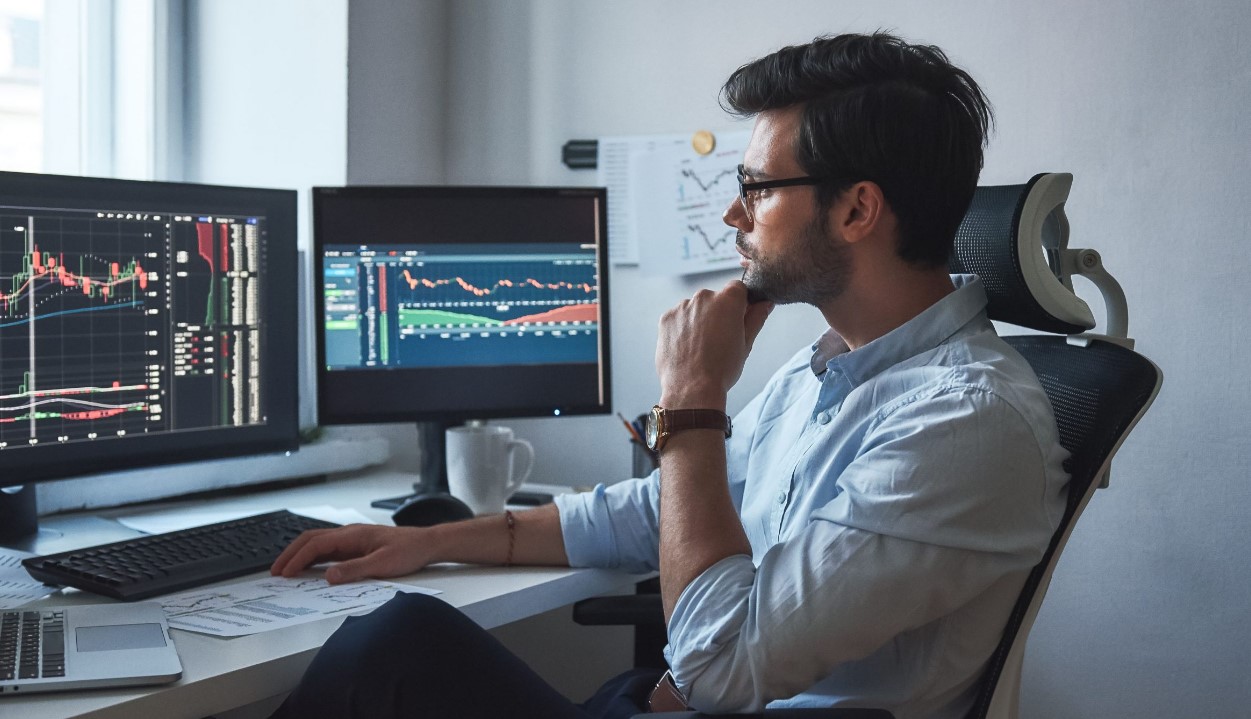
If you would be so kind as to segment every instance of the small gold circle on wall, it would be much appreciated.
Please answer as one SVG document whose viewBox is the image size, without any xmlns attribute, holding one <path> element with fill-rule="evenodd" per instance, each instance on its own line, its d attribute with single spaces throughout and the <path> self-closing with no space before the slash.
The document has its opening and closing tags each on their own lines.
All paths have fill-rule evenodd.
<svg viewBox="0 0 1251 719">
<path fill-rule="evenodd" d="M 699 130 L 693 136 L 691 142 L 693 148 L 699 155 L 709 155 L 715 148 L 716 142 L 715 137 L 712 132 L 705 130 Z"/>
</svg>

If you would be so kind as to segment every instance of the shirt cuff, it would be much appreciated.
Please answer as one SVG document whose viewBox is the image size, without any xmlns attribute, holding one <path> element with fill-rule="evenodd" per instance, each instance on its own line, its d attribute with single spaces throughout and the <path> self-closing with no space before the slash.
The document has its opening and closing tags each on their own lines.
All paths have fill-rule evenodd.
<svg viewBox="0 0 1251 719">
<path fill-rule="evenodd" d="M 727 674 L 728 665 L 734 662 L 734 653 L 722 651 L 730 644 L 735 642 L 747 618 L 749 598 L 757 570 L 750 555 L 739 554 L 726 557 L 709 567 L 687 585 L 678 598 L 668 628 L 669 644 L 664 651 L 676 684 L 694 706 L 699 706 L 700 687 L 695 684 L 709 669 L 716 683 Z M 712 689 L 714 695 L 720 690 L 715 685 Z"/>
<path fill-rule="evenodd" d="M 620 569 L 631 572 L 655 571 L 659 565 L 658 534 L 658 470 L 649 477 L 624 481 L 610 486 L 598 485 L 588 493 L 557 495 L 555 500 L 559 513 L 564 544 L 570 566 Z"/>
<path fill-rule="evenodd" d="M 607 521 L 604 494 L 606 485 L 600 484 L 589 492 L 560 494 L 553 498 L 558 510 L 566 554 L 571 567 L 611 567 L 613 559 L 611 529 L 611 523 Z"/>
</svg>

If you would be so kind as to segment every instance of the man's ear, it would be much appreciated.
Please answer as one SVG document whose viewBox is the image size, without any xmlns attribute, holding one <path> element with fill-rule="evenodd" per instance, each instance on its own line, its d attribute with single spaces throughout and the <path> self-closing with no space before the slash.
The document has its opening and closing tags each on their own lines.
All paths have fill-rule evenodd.
<svg viewBox="0 0 1251 719">
<path fill-rule="evenodd" d="M 829 219 L 832 227 L 836 227 L 846 242 L 855 243 L 880 232 L 889 210 L 880 186 L 870 181 L 860 181 L 845 189 L 831 206 Z"/>
</svg>

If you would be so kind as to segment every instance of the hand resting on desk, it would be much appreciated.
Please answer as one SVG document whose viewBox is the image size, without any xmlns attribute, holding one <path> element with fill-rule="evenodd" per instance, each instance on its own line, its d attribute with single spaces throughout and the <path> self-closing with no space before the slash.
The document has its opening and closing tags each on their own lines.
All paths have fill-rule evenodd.
<svg viewBox="0 0 1251 719">
<path fill-rule="evenodd" d="M 354 581 L 367 577 L 378 578 L 398 576 L 418 571 L 432 561 L 433 543 L 422 536 L 429 528 L 395 527 L 361 524 L 355 524 L 333 529 L 307 531 L 295 539 L 280 555 L 271 567 L 271 574 L 292 577 L 311 564 L 327 561 L 339 561 L 326 570 L 326 580 L 332 584 Z"/>
<path fill-rule="evenodd" d="M 442 562 L 457 562 L 496 565 L 504 563 L 509 555 L 510 531 L 504 515 L 493 515 L 428 527 L 394 527 L 358 524 L 332 529 L 307 531 L 299 536 L 284 550 L 271 567 L 271 574 L 292 577 L 308 567 L 321 562 L 338 562 L 327 569 L 326 578 L 332 585 L 368 578 L 386 578 L 412 574 L 431 564 Z M 546 505 L 536 509 L 516 512 L 511 540 L 513 564 L 568 566 L 556 505 Z"/>
</svg>

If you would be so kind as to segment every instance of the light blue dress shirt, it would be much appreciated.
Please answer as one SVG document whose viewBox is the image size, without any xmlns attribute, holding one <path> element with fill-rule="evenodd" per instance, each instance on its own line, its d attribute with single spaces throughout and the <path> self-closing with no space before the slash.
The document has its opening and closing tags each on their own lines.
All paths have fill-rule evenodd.
<svg viewBox="0 0 1251 719">
<path fill-rule="evenodd" d="M 973 701 L 981 674 L 1030 569 L 1039 561 L 1062 514 L 1068 477 L 1051 407 L 1029 365 L 997 336 L 985 313 L 986 293 L 976 276 L 952 276 L 956 290 L 904 325 L 851 352 L 832 331 L 789 361 L 735 419 L 727 447 L 730 489 L 753 554 L 730 556 L 708 568 L 681 592 L 669 625 L 666 655 L 676 682 L 697 710 L 754 711 L 763 707 L 868 706 L 891 709 L 898 719 L 963 716 Z M 659 561 L 659 474 L 557 498 L 566 551 L 572 565 L 655 571 Z"/>
</svg>

